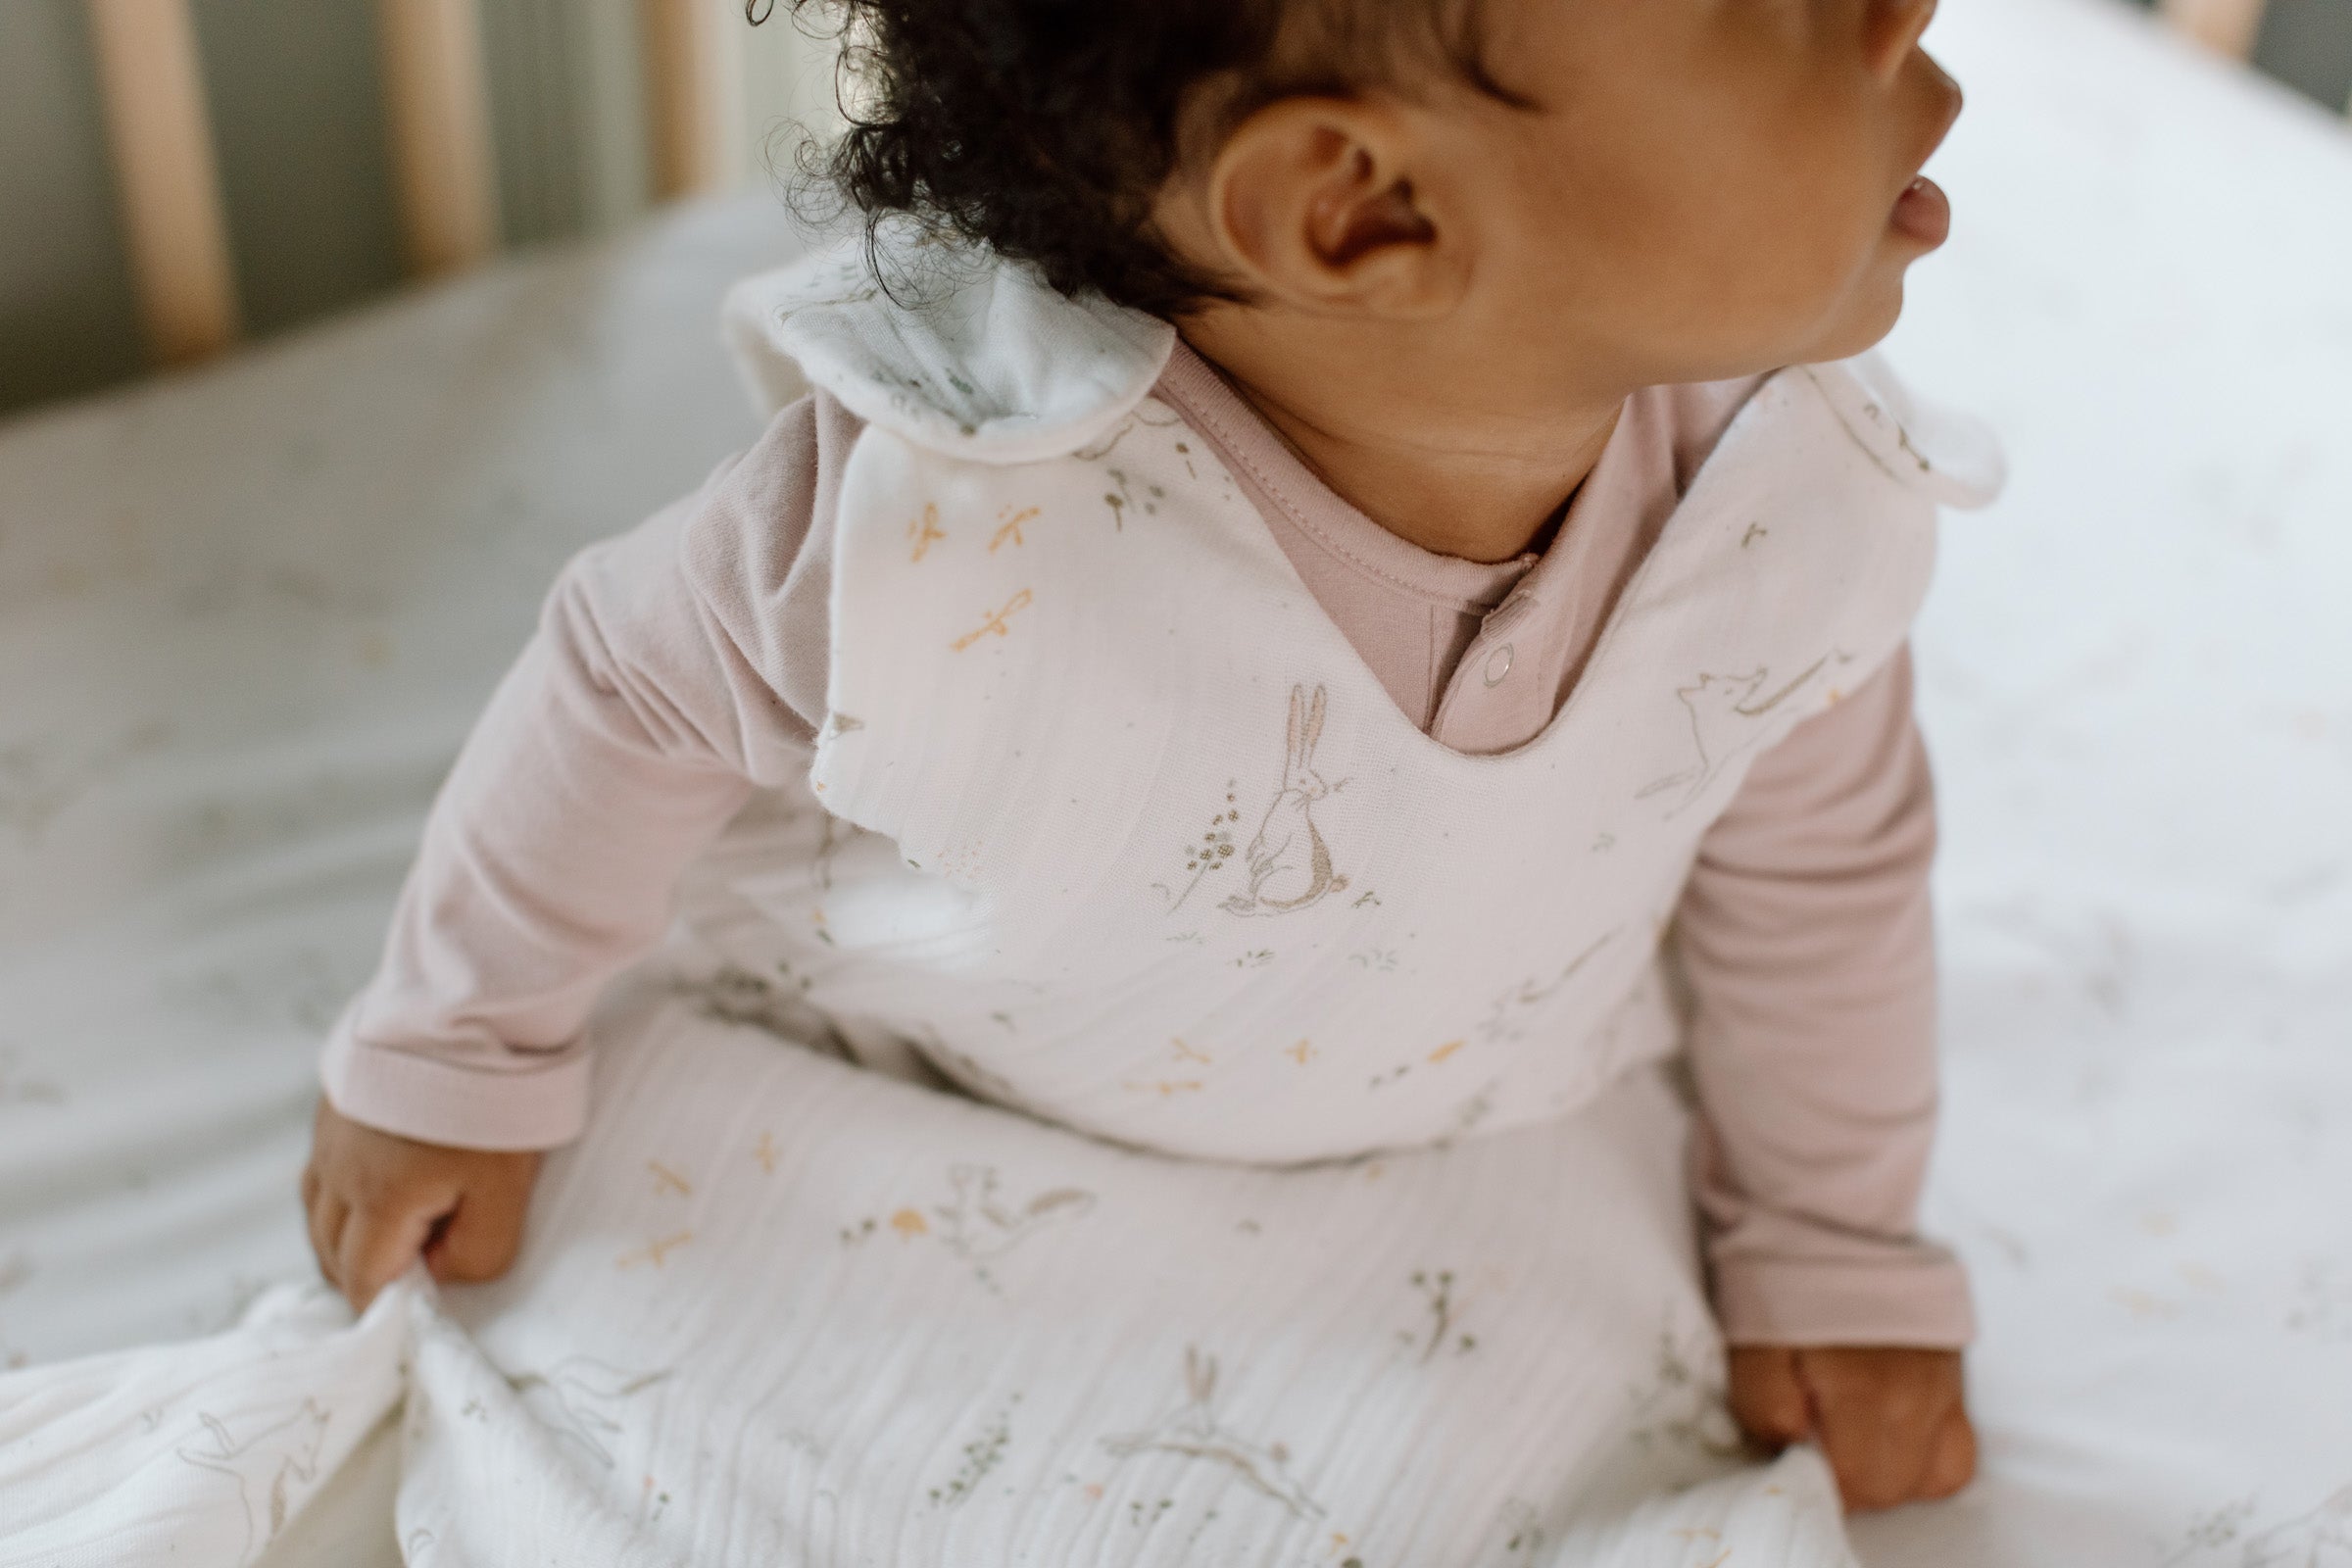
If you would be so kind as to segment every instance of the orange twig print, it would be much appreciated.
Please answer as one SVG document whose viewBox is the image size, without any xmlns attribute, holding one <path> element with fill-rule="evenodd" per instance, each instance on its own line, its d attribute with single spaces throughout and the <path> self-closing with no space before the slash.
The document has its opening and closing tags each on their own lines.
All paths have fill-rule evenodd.
<svg viewBox="0 0 2352 1568">
<path fill-rule="evenodd" d="M 1020 530 L 1023 523 L 1041 515 L 1041 509 L 1033 506 L 1014 513 L 1008 508 L 1002 523 L 989 544 L 989 553 L 994 553 L 1008 539 L 1017 549 L 1026 543 Z"/>
<path fill-rule="evenodd" d="M 1008 635 L 1008 621 L 1010 616 L 1030 604 L 1032 597 L 1030 590 L 1024 588 L 1013 595 L 1003 608 L 993 612 L 979 628 L 954 641 L 951 645 L 953 651 L 960 653 L 984 637 L 993 634 L 1001 637 Z"/>
<path fill-rule="evenodd" d="M 1455 1040 L 1445 1044 L 1431 1053 L 1428 1059 L 1432 1064 L 1440 1063 L 1463 1048 L 1465 1041 Z"/>
<path fill-rule="evenodd" d="M 918 563 L 923 559 L 932 543 L 942 541 L 947 537 L 938 527 L 938 512 L 936 504 L 926 504 L 919 518 L 909 522 L 906 532 L 913 545 L 909 561 Z"/>
<path fill-rule="evenodd" d="M 760 1164 L 764 1173 L 773 1175 L 776 1166 L 778 1154 L 769 1133 L 762 1132 L 754 1151 L 754 1157 Z"/>
<path fill-rule="evenodd" d="M 680 1196 L 691 1196 L 693 1190 L 690 1181 L 657 1160 L 648 1160 L 648 1167 L 656 1179 L 656 1189 L 658 1193 L 672 1192 Z"/>
<path fill-rule="evenodd" d="M 1289 1055 L 1301 1066 L 1307 1064 L 1316 1054 L 1308 1039 L 1301 1039 L 1284 1053 Z"/>
<path fill-rule="evenodd" d="M 1195 1061 L 1206 1064 L 1211 1062 L 1212 1058 L 1206 1054 L 1189 1046 L 1179 1038 L 1172 1038 L 1171 1047 L 1178 1059 Z"/>
<path fill-rule="evenodd" d="M 695 1236 L 691 1229 L 652 1243 L 639 1252 L 624 1255 L 616 1261 L 616 1267 L 624 1271 L 641 1264 L 649 1263 L 656 1268 L 662 1267 L 668 1253 L 690 1242 Z"/>
</svg>

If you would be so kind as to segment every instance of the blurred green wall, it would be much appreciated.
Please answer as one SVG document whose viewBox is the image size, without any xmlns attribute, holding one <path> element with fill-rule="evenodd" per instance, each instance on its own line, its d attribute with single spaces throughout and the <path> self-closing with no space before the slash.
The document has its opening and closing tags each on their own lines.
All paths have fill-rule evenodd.
<svg viewBox="0 0 2352 1568">
<path fill-rule="evenodd" d="M 2254 55 L 2255 66 L 2332 111 L 2352 110 L 2352 0 L 2269 0 Z M 2154 9 L 2158 0 L 2129 0 L 2144 9 Z"/>
<path fill-rule="evenodd" d="M 191 0 L 217 145 L 243 324 L 256 337 L 296 326 L 400 285 L 399 240 L 383 113 L 374 0 Z M 83 0 L 0 0 L 0 413 L 123 381 L 145 369 L 99 112 Z M 646 210 L 648 171 L 636 0 L 479 0 L 503 235 L 512 246 L 611 230 Z M 757 146 L 780 121 L 822 120 L 830 98 L 829 49 L 792 30 L 787 5 L 745 39 L 740 140 L 747 176 L 759 177 Z M 742 27 L 740 0 L 706 0 Z"/>
<path fill-rule="evenodd" d="M 87 84 L 91 60 L 81 0 L 0 0 L 0 410 L 96 387 L 134 373 L 142 362 L 128 275 L 122 259 L 102 125 Z"/>
<path fill-rule="evenodd" d="M 2271 0 L 2255 54 L 2256 65 L 2332 110 L 2352 107 L 2352 0 Z"/>
</svg>

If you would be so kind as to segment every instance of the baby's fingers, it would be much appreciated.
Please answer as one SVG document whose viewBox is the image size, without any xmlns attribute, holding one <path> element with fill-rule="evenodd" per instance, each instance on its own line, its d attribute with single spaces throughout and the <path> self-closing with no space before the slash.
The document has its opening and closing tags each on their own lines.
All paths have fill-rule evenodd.
<svg viewBox="0 0 2352 1568">
<path fill-rule="evenodd" d="M 1918 1435 L 1883 1423 L 1860 1411 L 1824 1409 L 1820 1445 L 1836 1476 L 1847 1511 L 1866 1511 L 1893 1506 L 1914 1497 L 1925 1458 Z"/>
<path fill-rule="evenodd" d="M 337 1250 L 337 1265 L 332 1277 L 357 1311 L 363 1311 L 383 1287 L 398 1277 L 420 1252 L 437 1216 L 429 1206 L 355 1207 L 343 1226 Z"/>
<path fill-rule="evenodd" d="M 527 1181 L 517 1184 L 490 1179 L 476 1184 L 462 1197 L 439 1236 L 426 1248 L 426 1259 L 436 1279 L 462 1283 L 488 1281 L 506 1273 L 519 1249 L 529 1190 Z"/>
<path fill-rule="evenodd" d="M 1800 1351 L 1799 1370 L 1812 1392 L 1819 1416 L 1819 1438 L 1849 1511 L 1884 1508 L 1919 1497 L 1948 1415 L 1956 1412 L 1956 1362 L 1938 1361 L 1937 1352 L 1833 1348 Z"/>
<path fill-rule="evenodd" d="M 339 1262 L 339 1247 L 349 1214 L 349 1205 L 338 1196 L 319 1190 L 315 1176 L 306 1173 L 304 1192 L 310 1238 L 320 1272 L 330 1285 L 342 1289 Z"/>
<path fill-rule="evenodd" d="M 1920 1483 L 1922 1495 L 1932 1499 L 1953 1495 L 1973 1479 L 1977 1463 L 1977 1445 L 1972 1426 L 1964 1414 L 1954 1411 L 1945 1421 L 1927 1470 Z"/>
<path fill-rule="evenodd" d="M 1807 1396 L 1796 1370 L 1796 1351 L 1787 1347 L 1740 1346 L 1730 1348 L 1729 1407 L 1742 1431 L 1758 1443 L 1774 1450 L 1806 1438 L 1811 1424 Z"/>
</svg>

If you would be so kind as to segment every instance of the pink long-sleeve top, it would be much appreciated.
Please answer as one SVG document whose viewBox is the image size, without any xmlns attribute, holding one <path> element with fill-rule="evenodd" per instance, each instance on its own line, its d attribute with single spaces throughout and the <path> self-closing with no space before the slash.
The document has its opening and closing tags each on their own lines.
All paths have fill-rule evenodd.
<svg viewBox="0 0 2352 1568">
<path fill-rule="evenodd" d="M 491 1149 L 552 1148 L 576 1136 L 588 1111 L 584 1023 L 602 987 L 666 931 L 675 883 L 758 788 L 805 775 L 825 710 L 834 498 L 860 421 L 820 391 L 784 410 L 755 447 L 719 466 L 699 493 L 573 558 L 547 598 L 537 631 L 496 691 L 434 804 L 376 974 L 335 1025 L 322 1064 L 328 1098 L 352 1119 L 427 1142 Z M 1678 914 L 1675 942 L 1695 1007 L 1688 1046 L 1698 1107 L 1690 1158 L 1713 1303 L 1731 1343 L 1964 1346 L 1975 1334 L 1967 1281 L 1957 1258 L 1914 1229 L 1937 1106 L 1933 933 L 1927 881 L 1936 834 L 1929 768 L 1913 716 L 1908 653 L 1758 760 L 1731 808 L 1707 833 Z M 1224 458 L 1305 584 L 1408 717 L 1438 741 L 1465 752 L 1506 752 L 1540 733 L 1575 685 L 1611 607 L 1756 380 L 1653 389 L 1635 396 L 1544 550 L 1494 564 L 1436 555 L 1390 533 L 1332 492 L 1207 363 L 1180 344 L 1156 390 Z"/>
</svg>

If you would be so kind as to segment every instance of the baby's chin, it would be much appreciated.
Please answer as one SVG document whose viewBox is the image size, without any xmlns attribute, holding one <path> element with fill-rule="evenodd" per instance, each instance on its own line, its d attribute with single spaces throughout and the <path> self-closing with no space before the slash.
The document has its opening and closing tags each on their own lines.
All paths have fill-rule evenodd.
<svg viewBox="0 0 2352 1568">
<path fill-rule="evenodd" d="M 1911 258 L 1903 258 L 1892 266 L 1884 254 L 1831 319 L 1812 352 L 1805 355 L 1803 363 L 1828 363 L 1852 358 L 1878 345 L 1894 329 L 1905 305 L 1905 270 Z"/>
</svg>

